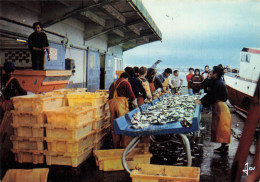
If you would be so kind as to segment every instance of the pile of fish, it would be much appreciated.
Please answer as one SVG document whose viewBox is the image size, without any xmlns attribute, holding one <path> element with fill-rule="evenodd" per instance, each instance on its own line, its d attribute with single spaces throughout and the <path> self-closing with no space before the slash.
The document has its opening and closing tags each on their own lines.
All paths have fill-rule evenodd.
<svg viewBox="0 0 260 182">
<path fill-rule="evenodd" d="M 151 124 L 157 124 L 161 125 L 173 122 L 180 121 L 181 121 L 182 125 L 186 127 L 190 127 L 191 125 L 195 109 L 195 105 L 194 100 L 198 99 L 197 98 L 196 96 L 190 96 L 186 95 L 176 96 L 177 95 L 173 96 L 164 97 L 162 101 L 157 102 L 153 105 L 152 106 L 148 106 L 145 111 L 139 112 L 136 113 L 131 119 L 131 128 L 138 129 L 142 128 L 147 127 Z"/>
</svg>

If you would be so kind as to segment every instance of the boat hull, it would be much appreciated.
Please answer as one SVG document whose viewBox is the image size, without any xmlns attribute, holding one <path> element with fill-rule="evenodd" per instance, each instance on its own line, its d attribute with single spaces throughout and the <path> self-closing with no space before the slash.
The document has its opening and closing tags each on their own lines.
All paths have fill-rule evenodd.
<svg viewBox="0 0 260 182">
<path fill-rule="evenodd" d="M 250 105 L 250 104 L 252 101 L 254 93 L 256 87 L 256 83 L 254 82 L 249 81 L 241 79 L 241 78 L 233 76 L 226 76 L 225 74 L 226 89 L 227 87 L 228 94 L 228 98 L 231 104 L 238 109 L 246 113 L 248 112 Z"/>
</svg>

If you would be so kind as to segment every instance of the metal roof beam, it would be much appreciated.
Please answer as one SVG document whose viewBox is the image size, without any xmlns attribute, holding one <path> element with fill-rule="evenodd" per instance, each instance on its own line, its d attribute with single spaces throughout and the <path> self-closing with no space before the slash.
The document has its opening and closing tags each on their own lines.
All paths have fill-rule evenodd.
<svg viewBox="0 0 260 182">
<path fill-rule="evenodd" d="M 124 32 L 121 31 L 117 29 L 112 31 L 114 32 L 114 33 L 121 37 L 124 37 L 125 36 Z"/>
<path fill-rule="evenodd" d="M 123 25 L 113 26 L 109 28 L 105 29 L 90 36 L 87 36 L 85 33 L 85 41 L 92 39 L 107 33 L 117 29 L 123 28 L 131 25 L 137 24 L 143 21 L 140 19 L 132 21 L 126 23 L 126 24 Z"/>
<path fill-rule="evenodd" d="M 85 12 L 81 12 L 80 14 L 86 17 L 92 21 L 104 27 L 105 27 L 106 23 L 106 21 L 102 18 L 93 13 L 89 11 L 83 11 Z"/>
<path fill-rule="evenodd" d="M 44 27 L 47 27 L 54 24 L 64 20 L 82 12 L 89 10 L 93 8 L 102 6 L 107 4 L 111 2 L 105 1 L 103 2 L 91 5 L 84 6 L 76 8 L 72 10 L 70 9 L 72 8 L 66 8 L 70 10 L 69 12 L 65 11 L 61 11 L 57 12 L 57 9 L 52 10 L 56 12 L 53 12 L 59 14 L 54 17 L 53 18 L 53 14 L 50 12 L 48 12 L 49 16 L 41 16 L 43 17 L 40 21 L 42 22 Z"/>
<path fill-rule="evenodd" d="M 130 41 L 134 40 L 135 39 L 141 38 L 145 40 L 147 42 L 149 42 L 149 38 L 146 36 L 153 35 L 153 33 L 143 33 L 145 34 L 135 35 L 130 35 L 123 39 L 122 39 L 115 41 L 109 41 L 108 46 L 109 47 L 113 47 L 120 44 Z"/>
<path fill-rule="evenodd" d="M 112 6 L 109 4 L 102 6 L 103 8 L 104 9 L 110 14 L 122 23 L 125 24 L 126 22 L 126 18 Z"/>
</svg>

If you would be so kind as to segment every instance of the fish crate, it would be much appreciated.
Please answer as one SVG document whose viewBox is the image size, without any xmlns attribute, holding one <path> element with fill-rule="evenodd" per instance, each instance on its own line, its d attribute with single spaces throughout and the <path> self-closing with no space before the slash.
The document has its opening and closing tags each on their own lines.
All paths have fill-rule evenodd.
<svg viewBox="0 0 260 182">
<path fill-rule="evenodd" d="M 93 131 L 92 129 L 93 129 L 94 120 L 90 121 L 89 121 L 83 125 L 78 127 L 67 127 L 57 126 L 50 124 L 45 124 L 46 136 L 47 138 L 58 139 L 69 139 L 78 140 L 85 136 Z"/>
<path fill-rule="evenodd" d="M 109 102 L 106 102 L 105 104 L 106 106 L 105 105 L 105 110 L 110 112 Z"/>
<path fill-rule="evenodd" d="M 33 138 L 23 137 L 19 137 L 11 136 L 10 139 L 11 140 L 13 145 L 13 149 L 18 150 L 34 150 L 43 151 L 44 149 L 43 138 Z"/>
<path fill-rule="evenodd" d="M 81 126 L 86 124 L 94 119 L 94 108 L 89 106 L 87 107 L 62 107 L 55 110 L 45 111 L 44 112 L 46 115 L 47 119 L 47 123 L 57 127 L 81 127 Z"/>
<path fill-rule="evenodd" d="M 103 93 L 99 92 L 83 92 L 79 93 L 75 93 L 67 94 L 66 97 L 68 100 L 69 107 L 70 106 L 98 106 L 106 103 L 106 100 Z"/>
<path fill-rule="evenodd" d="M 86 149 L 87 148 L 92 147 L 94 142 L 95 136 L 95 131 L 91 131 L 93 132 L 89 133 L 85 136 L 79 140 L 69 140 L 48 138 L 44 138 L 47 143 L 47 150 L 50 152 L 69 153 L 74 154 L 74 155 L 80 153 Z"/>
<path fill-rule="evenodd" d="M 136 166 L 136 169 L 132 171 L 130 175 L 132 179 L 132 182 L 158 182 L 167 181 L 190 182 L 199 182 L 200 176 L 200 168 L 196 167 L 190 167 L 170 166 L 162 165 L 142 164 L 141 163 Z"/>
<path fill-rule="evenodd" d="M 8 169 L 4 177 L 3 176 L 2 182 L 38 182 L 47 182 L 49 170 L 48 168 L 36 168 L 34 169 Z"/>
<path fill-rule="evenodd" d="M 14 130 L 14 136 L 17 137 L 32 137 L 36 138 L 40 137 L 44 137 L 44 128 L 43 124 L 36 124 L 32 125 L 28 124 L 15 124 L 13 123 L 11 124 Z"/>
<path fill-rule="evenodd" d="M 47 151 L 44 151 L 44 154 L 46 158 L 46 164 L 49 165 L 63 165 L 68 166 L 77 167 L 91 156 L 92 152 L 92 147 L 88 148 L 86 148 L 82 153 L 75 155 L 77 154 L 70 154 L 66 153 L 64 154 Z"/>
<path fill-rule="evenodd" d="M 14 111 L 10 111 L 12 112 L 13 122 L 15 124 L 26 124 L 30 125 L 39 124 L 44 124 L 46 121 L 46 116 L 42 113 L 44 112 L 28 112 Z"/>
<path fill-rule="evenodd" d="M 104 116 L 97 119 L 93 122 L 93 130 L 95 130 L 100 129 L 109 125 L 110 125 L 110 116 L 105 116 L 107 115 Z"/>
<path fill-rule="evenodd" d="M 44 158 L 43 151 L 33 150 L 18 150 L 12 149 L 10 150 L 14 153 L 15 157 L 15 161 L 17 161 L 19 163 L 28 163 L 39 164 L 43 164 L 44 162 Z"/>
<path fill-rule="evenodd" d="M 99 140 L 95 141 L 93 146 L 93 150 L 99 150 L 108 142 L 108 138 L 107 135 L 105 135 Z"/>
<path fill-rule="evenodd" d="M 115 171 L 124 170 L 123 166 L 122 165 L 122 157 L 124 150 L 125 149 L 111 149 L 107 150 L 95 150 L 94 149 L 93 154 L 96 160 L 96 164 L 99 168 L 99 170 L 106 171 Z M 145 154 L 140 149 L 136 148 L 134 150 L 127 155 L 126 159 L 127 167 L 128 165 L 129 169 L 133 169 L 135 168 L 137 164 L 150 164 L 150 160 L 152 156 L 152 154 L 151 153 Z"/>
<path fill-rule="evenodd" d="M 109 96 L 109 90 L 98 90 L 95 92 L 98 92 L 103 93 L 105 98 L 108 98 Z"/>
<path fill-rule="evenodd" d="M 51 95 L 33 94 L 35 95 L 30 95 L 14 97 L 11 98 L 13 102 L 15 111 L 34 112 L 41 112 L 45 110 L 50 110 L 58 108 L 62 106 L 64 101 L 64 96 L 62 95 Z"/>
<path fill-rule="evenodd" d="M 105 109 L 106 105 L 105 104 L 101 104 L 101 105 L 94 107 L 95 108 L 94 111 L 94 116 L 95 118 L 99 118 L 105 115 L 106 114 L 107 114 L 106 110 Z"/>
<path fill-rule="evenodd" d="M 95 143 L 96 143 L 102 139 L 104 137 L 110 132 L 110 125 L 106 125 L 108 126 L 105 126 L 102 128 L 96 130 L 94 136 L 95 134 Z"/>
</svg>

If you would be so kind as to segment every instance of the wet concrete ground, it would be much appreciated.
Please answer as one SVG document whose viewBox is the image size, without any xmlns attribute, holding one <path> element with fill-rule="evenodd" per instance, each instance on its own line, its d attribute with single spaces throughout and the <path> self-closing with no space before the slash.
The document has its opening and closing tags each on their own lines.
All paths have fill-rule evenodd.
<svg viewBox="0 0 260 182">
<path fill-rule="evenodd" d="M 244 125 L 244 119 L 235 113 L 231 107 L 232 121 L 232 128 L 236 133 L 231 136 L 230 152 L 226 155 L 214 154 L 212 149 L 219 147 L 219 144 L 211 143 L 210 140 L 211 113 L 202 113 L 201 126 L 205 128 L 200 135 L 191 145 L 193 160 L 192 158 L 193 166 L 200 167 L 201 172 L 200 177 L 200 182 L 213 182 L 217 181 L 226 182 L 230 181 L 229 179 L 232 162 L 235 155 L 239 140 L 237 138 L 239 133 L 241 132 Z M 50 172 L 48 178 L 48 182 L 112 182 L 130 182 L 131 179 L 126 171 L 107 172 L 99 171 L 95 164 L 95 160 L 92 155 L 79 169 L 72 169 L 71 167 L 55 166 L 50 167 Z M 186 165 L 186 156 L 183 147 L 178 144 L 172 144 L 158 145 L 151 142 L 150 152 L 154 154 L 150 162 L 154 164 L 173 165 Z M 13 162 L 10 160 L 7 165 L 2 164 L 1 169 L 1 176 L 3 176 L 7 168 L 31 168 L 48 167 L 50 166 L 23 164 L 23 165 Z M 253 156 L 249 156 L 247 161 L 250 167 L 252 166 Z M 105 148 L 109 148 L 111 145 L 111 141 L 109 136 Z M 242 181 L 246 176 L 244 173 Z M 167 138 L 168 136 L 163 136 Z"/>
</svg>

